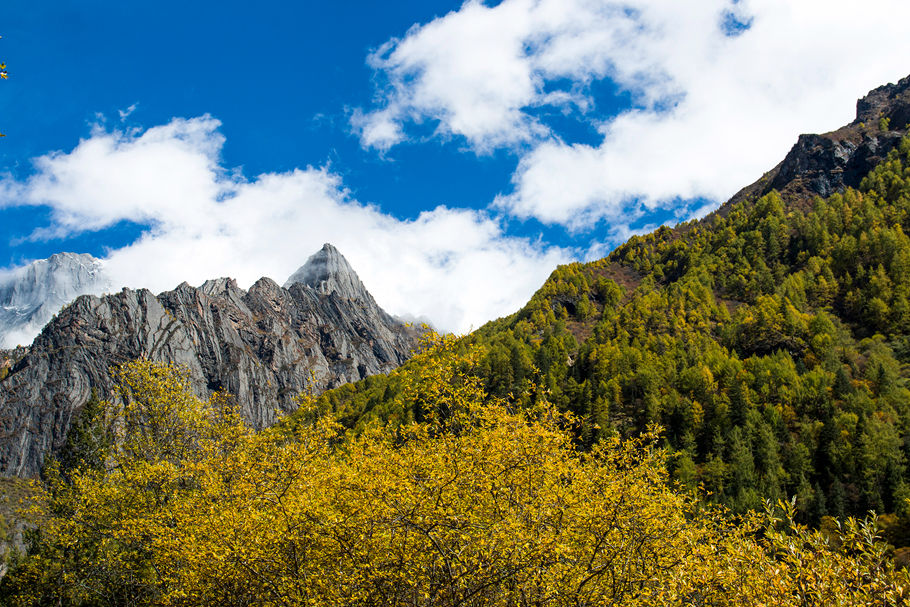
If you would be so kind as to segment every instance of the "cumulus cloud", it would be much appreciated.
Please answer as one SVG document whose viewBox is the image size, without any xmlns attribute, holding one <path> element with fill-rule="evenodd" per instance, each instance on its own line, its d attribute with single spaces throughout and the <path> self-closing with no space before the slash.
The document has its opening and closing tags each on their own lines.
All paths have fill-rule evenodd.
<svg viewBox="0 0 910 607">
<path fill-rule="evenodd" d="M 531 141 L 548 133 L 547 127 L 524 110 L 529 107 L 546 105 L 587 107 L 587 99 L 574 87 L 546 92 L 546 81 L 563 78 L 580 81 L 603 76 L 611 63 L 608 57 L 591 51 L 600 46 L 614 47 L 630 36 L 636 25 L 621 6 L 571 0 L 507 0 L 494 7 L 470 0 L 458 10 L 427 24 L 412 28 L 403 39 L 392 39 L 369 56 L 368 62 L 385 81 L 382 108 L 369 113 L 356 113 L 352 122 L 366 146 L 387 149 L 405 138 L 404 123 L 436 120 L 438 134 L 464 137 L 478 150 Z"/>
<path fill-rule="evenodd" d="M 722 201 L 780 161 L 799 132 L 825 132 L 852 120 L 855 99 L 872 88 L 910 73 L 910 38 L 904 32 L 910 9 L 906 0 L 871 0 L 862 4 L 846 0 L 701 0 L 692 3 L 675 0 L 504 0 L 494 6 L 470 0 L 458 10 L 426 24 L 412 27 L 403 38 L 389 41 L 369 58 L 383 86 L 375 109 L 357 114 L 354 124 L 365 146 L 386 150 L 406 139 L 413 125 L 431 123 L 442 138 L 461 138 L 481 154 L 506 145 L 520 155 L 511 190 L 496 198 L 496 205 L 510 214 L 580 230 L 603 218 L 620 225 L 630 216 L 672 206 L 674 200 L 700 198 Z M 581 125 L 597 126 L 599 143 L 573 141 L 571 131 L 558 128 L 540 108 L 555 108 Z M 631 106 L 617 114 L 609 107 L 617 100 L 595 98 L 591 83 L 609 80 L 631 97 Z"/>
<path fill-rule="evenodd" d="M 439 206 L 405 222 L 349 197 L 340 178 L 327 168 L 308 168 L 247 179 L 221 165 L 220 152 L 224 142 L 217 120 L 207 116 L 178 120 L 140 132 L 96 131 L 71 150 L 38 158 L 35 174 L 22 183 L 7 179 L 0 186 L 5 204 L 48 206 L 51 210 L 51 224 L 40 229 L 33 237 L 65 237 L 109 227 L 125 220 L 150 226 L 138 241 L 109 253 L 105 266 L 116 285 L 168 290 L 184 280 L 196 285 L 212 277 L 231 276 L 247 287 L 263 274 L 282 282 L 325 242 L 332 242 L 346 256 L 376 300 L 391 313 L 430 320 L 440 329 L 462 331 L 518 309 L 558 263 L 569 260 L 567 251 L 504 235 L 500 224 L 483 212 Z"/>
</svg>

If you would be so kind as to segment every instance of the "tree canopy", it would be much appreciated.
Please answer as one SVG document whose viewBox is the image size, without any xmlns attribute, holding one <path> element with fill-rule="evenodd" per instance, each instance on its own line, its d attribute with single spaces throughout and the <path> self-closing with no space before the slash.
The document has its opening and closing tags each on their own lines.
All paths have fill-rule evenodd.
<svg viewBox="0 0 910 607">
<path fill-rule="evenodd" d="M 399 407 L 422 411 L 424 421 L 401 424 L 373 424 L 343 441 L 343 427 L 305 398 L 298 418 L 258 434 L 246 427 L 221 395 L 204 402 L 194 397 L 181 370 L 139 361 L 120 369 L 122 404 L 96 404 L 82 434 L 87 449 L 72 448 L 67 465 L 51 464 L 34 514 L 41 523 L 30 539 L 30 552 L 15 563 L 0 585 L 0 598 L 8 605 L 585 605 L 713 605 L 902 604 L 909 577 L 896 571 L 871 522 L 849 519 L 825 535 L 794 523 L 792 505 L 783 502 L 763 514 L 734 520 L 722 509 L 704 508 L 690 493 L 673 487 L 664 464 L 667 456 L 652 430 L 627 441 L 614 434 L 583 450 L 571 429 L 578 420 L 553 408 L 538 388 L 504 398 L 490 394 L 472 370 L 482 363 L 482 349 L 443 338 L 428 346 L 400 375 Z M 98 440 L 110 429 L 114 440 Z"/>
<path fill-rule="evenodd" d="M 6 63 L 0 60 L 0 79 L 6 80 L 8 79 L 8 75 Z M 0 137 L 5 137 L 6 134 L 0 133 Z"/>
<path fill-rule="evenodd" d="M 522 311 L 482 327 L 464 341 L 481 347 L 481 361 L 474 371 L 493 396 L 523 395 L 532 381 L 540 385 L 556 409 L 578 416 L 577 441 L 589 446 L 614 433 L 633 438 L 654 423 L 666 429 L 661 441 L 674 454 L 669 463 L 673 477 L 690 488 L 705 487 L 712 501 L 742 512 L 761 508 L 763 500 L 796 497 L 800 521 L 819 525 L 824 517 L 864 516 L 869 510 L 892 513 L 887 536 L 897 546 L 910 545 L 910 468 L 910 237 L 910 139 L 906 139 L 854 189 L 815 200 L 785 200 L 776 192 L 734 204 L 707 219 L 634 237 L 604 260 L 558 267 Z M 376 377 L 325 394 L 319 401 L 350 428 L 364 427 L 372 418 L 408 423 L 414 413 L 397 406 L 398 378 Z"/>
</svg>

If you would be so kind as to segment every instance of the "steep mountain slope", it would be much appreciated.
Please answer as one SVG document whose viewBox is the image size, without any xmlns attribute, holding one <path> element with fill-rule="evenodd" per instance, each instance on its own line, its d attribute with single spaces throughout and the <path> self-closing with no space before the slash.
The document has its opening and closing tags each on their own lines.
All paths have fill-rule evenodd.
<svg viewBox="0 0 910 607">
<path fill-rule="evenodd" d="M 676 479 L 687 486 L 703 485 L 714 499 L 740 510 L 760 506 L 761 499 L 796 495 L 803 518 L 816 522 L 823 516 L 897 511 L 909 531 L 910 517 L 904 498 L 910 496 L 910 237 L 910 145 L 905 124 L 910 117 L 910 80 L 875 90 L 859 102 L 856 122 L 826 135 L 802 136 L 782 163 L 706 219 L 634 238 L 600 261 L 559 267 L 525 307 L 512 316 L 490 323 L 465 339 L 485 346 L 485 358 L 474 370 L 495 394 L 522 393 L 531 381 L 546 391 L 550 400 L 579 415 L 578 440 L 586 445 L 613 431 L 630 436 L 658 423 L 674 456 L 669 463 Z M 400 380 L 378 377 L 322 395 L 323 405 L 339 411 L 352 427 L 373 416 L 408 420 L 421 412 L 395 409 Z"/>
<path fill-rule="evenodd" d="M 185 283 L 157 296 L 146 290 L 129 290 L 103 297 L 83 296 L 59 313 L 45 328 L 24 355 L 12 365 L 9 375 L 0 383 L 0 474 L 30 476 L 38 471 L 45 453 L 60 447 L 74 418 L 94 389 L 105 395 L 111 390 L 110 366 L 137 358 L 178 363 L 189 370 L 197 394 L 220 389 L 235 396 L 242 416 L 256 428 L 273 422 L 277 408 L 286 412 L 297 408 L 295 397 L 303 391 L 317 392 L 397 367 L 408 358 L 416 333 L 381 310 L 342 256 L 330 245 L 325 245 L 283 287 L 264 277 L 245 292 L 231 279 L 210 280 L 196 289 Z"/>
<path fill-rule="evenodd" d="M 53 315 L 81 294 L 98 294 L 112 289 L 111 281 L 105 276 L 102 262 L 88 254 L 61 253 L 44 260 L 36 261 L 8 276 L 0 284 L 0 347 L 11 348 L 19 344 L 25 345 L 31 342 Z"/>
</svg>

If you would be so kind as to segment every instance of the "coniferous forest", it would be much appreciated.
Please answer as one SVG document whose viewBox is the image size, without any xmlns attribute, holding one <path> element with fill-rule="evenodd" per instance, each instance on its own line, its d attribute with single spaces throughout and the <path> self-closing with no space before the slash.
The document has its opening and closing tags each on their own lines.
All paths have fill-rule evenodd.
<svg viewBox="0 0 910 607">
<path fill-rule="evenodd" d="M 400 369 L 313 397 L 301 395 L 299 411 L 256 433 L 241 422 L 228 394 L 198 400 L 181 369 L 140 361 L 118 369 L 119 397 L 86 405 L 63 450 L 48 462 L 31 504 L 26 553 L 14 557 L 0 587 L 5 605 L 900 605 L 910 588 L 904 564 L 910 533 L 910 138 L 906 138 L 854 188 L 814 199 L 769 193 L 732 202 L 706 218 L 633 238 L 602 261 L 558 267 L 525 307 L 462 338 L 426 336 L 419 352 Z"/>
<path fill-rule="evenodd" d="M 576 442 L 583 450 L 614 434 L 630 438 L 658 424 L 672 477 L 690 490 L 704 490 L 707 500 L 740 512 L 760 508 L 763 500 L 795 496 L 800 520 L 817 526 L 824 517 L 860 516 L 871 510 L 891 514 L 888 531 L 898 545 L 910 544 L 907 456 L 910 452 L 910 366 L 910 138 L 864 179 L 861 187 L 795 207 L 775 192 L 731 206 L 703 220 L 633 238 L 602 261 L 559 267 L 521 312 L 489 324 L 464 339 L 485 353 L 474 371 L 493 396 L 525 395 L 533 383 L 539 385 L 556 408 L 577 415 Z M 421 418 L 421 411 L 390 408 L 398 388 L 394 378 L 379 377 L 326 394 L 322 400 L 352 428 L 374 417 L 407 421 Z"/>
</svg>

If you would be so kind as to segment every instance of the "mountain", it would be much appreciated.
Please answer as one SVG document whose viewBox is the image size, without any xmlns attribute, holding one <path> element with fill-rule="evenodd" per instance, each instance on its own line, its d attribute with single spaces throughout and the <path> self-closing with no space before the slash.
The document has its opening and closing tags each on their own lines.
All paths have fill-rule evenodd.
<svg viewBox="0 0 910 607">
<path fill-rule="evenodd" d="M 889 152 L 900 144 L 910 120 L 910 76 L 894 84 L 887 84 L 872 91 L 866 96 L 857 101 L 856 117 L 852 123 L 830 133 L 801 135 L 791 150 L 781 162 L 756 182 L 744 188 L 716 212 L 722 216 L 738 203 L 751 198 L 756 198 L 775 190 L 792 205 L 809 203 L 816 196 L 825 197 L 848 188 L 858 188 L 863 178 L 886 157 Z"/>
<path fill-rule="evenodd" d="M 286 289 L 290 289 L 294 283 L 299 283 L 310 286 L 323 295 L 329 295 L 335 292 L 338 296 L 348 299 L 374 303 L 372 297 L 358 278 L 356 274 L 347 261 L 332 244 L 325 243 L 321 250 L 310 257 L 306 263 L 290 276 L 283 286 Z"/>
<path fill-rule="evenodd" d="M 11 348 L 18 344 L 29 344 L 56 312 L 80 295 L 92 293 L 100 293 L 111 290 L 111 281 L 106 277 L 101 261 L 87 254 L 60 253 L 18 269 L 0 282 L 0 347 Z"/>
<path fill-rule="evenodd" d="M 219 389 L 233 395 L 246 422 L 261 429 L 276 419 L 276 407 L 285 413 L 297 407 L 296 395 L 304 391 L 317 392 L 395 368 L 407 359 L 418 333 L 384 312 L 371 297 L 349 265 L 333 246 L 327 244 L 291 277 L 284 288 L 265 277 L 244 292 L 233 279 L 221 278 L 193 287 L 185 283 L 156 296 L 147 290 L 124 289 L 119 293 L 100 297 L 84 295 L 60 312 L 44 329 L 29 348 L 10 353 L 9 374 L 0 383 L 0 474 L 30 476 L 38 473 L 45 453 L 60 448 L 74 419 L 94 389 L 104 396 L 112 389 L 110 366 L 137 358 L 181 364 L 189 373 L 195 390 L 200 396 Z"/>
<path fill-rule="evenodd" d="M 544 389 L 550 401 L 578 416 L 577 439 L 582 446 L 614 434 L 633 436 L 656 424 L 662 428 L 672 477 L 685 486 L 709 490 L 709 499 L 741 511 L 761 507 L 762 500 L 795 496 L 802 521 L 818 524 L 824 516 L 863 515 L 870 510 L 893 513 L 886 530 L 893 545 L 910 546 L 910 394 L 910 85 L 910 77 L 877 89 L 858 102 L 856 120 L 842 128 L 822 135 L 802 135 L 782 162 L 706 218 L 632 238 L 602 260 L 558 267 L 522 310 L 486 325 L 464 340 L 480 348 L 483 355 L 473 371 L 495 395 L 532 394 Z M 342 413 L 343 422 L 353 428 L 376 416 L 407 421 L 421 416 L 421 410 L 394 409 L 404 390 L 403 372 L 322 394 L 322 404 Z"/>
</svg>

